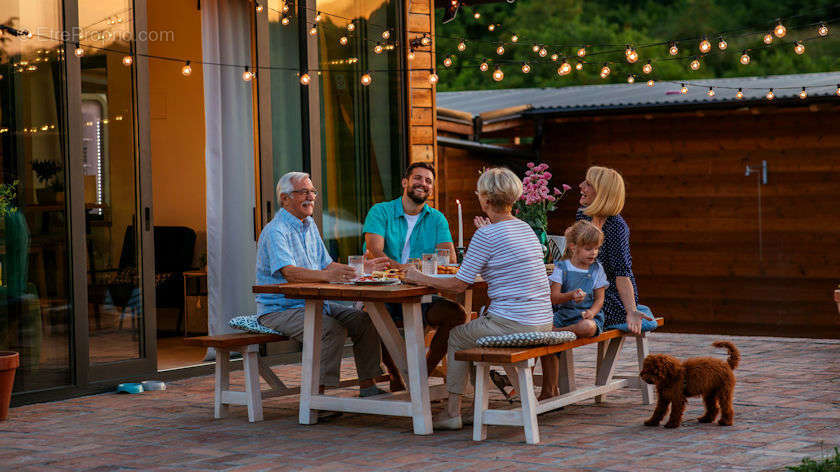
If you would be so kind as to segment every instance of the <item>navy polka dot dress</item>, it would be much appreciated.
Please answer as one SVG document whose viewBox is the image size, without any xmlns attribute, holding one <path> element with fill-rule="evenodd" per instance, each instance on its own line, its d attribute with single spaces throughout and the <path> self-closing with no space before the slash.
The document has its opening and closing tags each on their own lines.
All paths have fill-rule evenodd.
<svg viewBox="0 0 840 472">
<path fill-rule="evenodd" d="M 638 290 L 632 270 L 632 258 L 630 253 L 629 228 L 621 215 L 607 217 L 602 228 L 605 238 L 597 259 L 604 268 L 610 285 L 606 290 L 604 303 L 605 325 L 608 326 L 627 322 L 625 308 L 620 298 L 615 282 L 617 276 L 628 277 L 632 283 L 636 303 L 638 304 Z M 577 209 L 576 220 L 584 219 L 588 221 L 592 221 L 591 217 L 584 214 L 582 209 Z"/>
</svg>

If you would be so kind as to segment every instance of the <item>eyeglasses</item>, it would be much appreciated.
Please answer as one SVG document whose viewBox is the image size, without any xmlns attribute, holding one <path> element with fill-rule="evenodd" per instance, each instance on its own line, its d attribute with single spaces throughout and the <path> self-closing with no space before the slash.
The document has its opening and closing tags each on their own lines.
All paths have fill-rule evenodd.
<svg viewBox="0 0 840 472">
<path fill-rule="evenodd" d="M 303 190 L 296 190 L 289 192 L 292 194 L 297 194 L 305 196 L 310 195 L 314 198 L 318 196 L 318 192 L 319 191 L 315 190 L 301 189 Z"/>
</svg>

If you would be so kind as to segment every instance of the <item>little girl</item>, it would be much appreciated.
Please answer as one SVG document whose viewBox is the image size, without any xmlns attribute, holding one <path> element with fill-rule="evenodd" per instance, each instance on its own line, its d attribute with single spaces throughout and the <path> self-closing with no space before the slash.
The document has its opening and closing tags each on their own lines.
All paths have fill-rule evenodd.
<svg viewBox="0 0 840 472">
<path fill-rule="evenodd" d="M 555 269 L 549 278 L 554 315 L 553 325 L 555 331 L 572 331 L 579 337 L 591 337 L 602 333 L 604 324 L 604 315 L 602 311 L 606 289 L 609 284 L 604 269 L 596 259 L 604 237 L 602 231 L 589 221 L 579 220 L 565 231 L 566 247 L 562 259 L 555 262 Z M 558 395 L 559 358 L 555 355 L 541 357 L 543 373 L 543 384 L 539 400 Z"/>
</svg>

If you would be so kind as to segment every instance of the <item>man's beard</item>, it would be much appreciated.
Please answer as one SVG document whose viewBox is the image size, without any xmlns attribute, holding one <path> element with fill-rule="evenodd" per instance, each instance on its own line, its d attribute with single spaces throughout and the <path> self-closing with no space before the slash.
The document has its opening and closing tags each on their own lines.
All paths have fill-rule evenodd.
<svg viewBox="0 0 840 472">
<path fill-rule="evenodd" d="M 425 202 L 428 198 L 428 194 L 427 192 L 424 196 L 420 196 L 416 195 L 414 191 L 416 188 L 408 192 L 407 191 L 407 195 L 414 203 L 419 205 L 425 203 Z"/>
</svg>

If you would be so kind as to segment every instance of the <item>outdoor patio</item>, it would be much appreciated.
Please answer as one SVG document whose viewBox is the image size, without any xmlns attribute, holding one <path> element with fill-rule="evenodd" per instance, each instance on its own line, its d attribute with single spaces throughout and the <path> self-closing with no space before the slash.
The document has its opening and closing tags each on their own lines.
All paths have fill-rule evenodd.
<svg viewBox="0 0 840 472">
<path fill-rule="evenodd" d="M 654 406 L 641 406 L 640 392 L 634 389 L 608 395 L 605 403 L 584 402 L 539 417 L 543 444 L 526 446 L 521 427 L 490 426 L 486 442 L 472 442 L 470 430 L 417 436 L 411 433 L 411 419 L 351 414 L 314 426 L 298 425 L 297 396 L 266 400 L 264 422 L 249 424 L 244 407 L 232 407 L 229 418 L 214 421 L 212 407 L 213 377 L 206 376 L 168 383 L 168 391 L 128 396 L 108 394 L 12 408 L 9 420 L 0 425 L 0 470 L 113 470 L 117 469 L 252 470 L 536 470 L 541 469 L 634 471 L 639 470 L 783 470 L 806 457 L 818 459 L 840 444 L 840 341 L 652 333 L 651 352 L 672 353 L 682 358 L 701 355 L 724 356 L 709 344 L 718 339 L 730 339 L 742 352 L 735 397 L 735 426 L 699 425 L 695 418 L 703 412 L 700 398 L 690 399 L 682 427 L 675 430 L 642 426 Z M 595 345 L 576 348 L 578 385 L 593 380 Z M 273 367 L 282 380 L 297 386 L 300 364 Z M 626 343 L 619 371 L 635 371 L 635 343 Z M 345 377 L 353 376 L 353 359 L 344 359 Z M 498 393 L 490 403 L 504 403 Z M 234 379 L 242 380 L 242 371 L 234 373 Z"/>
</svg>

